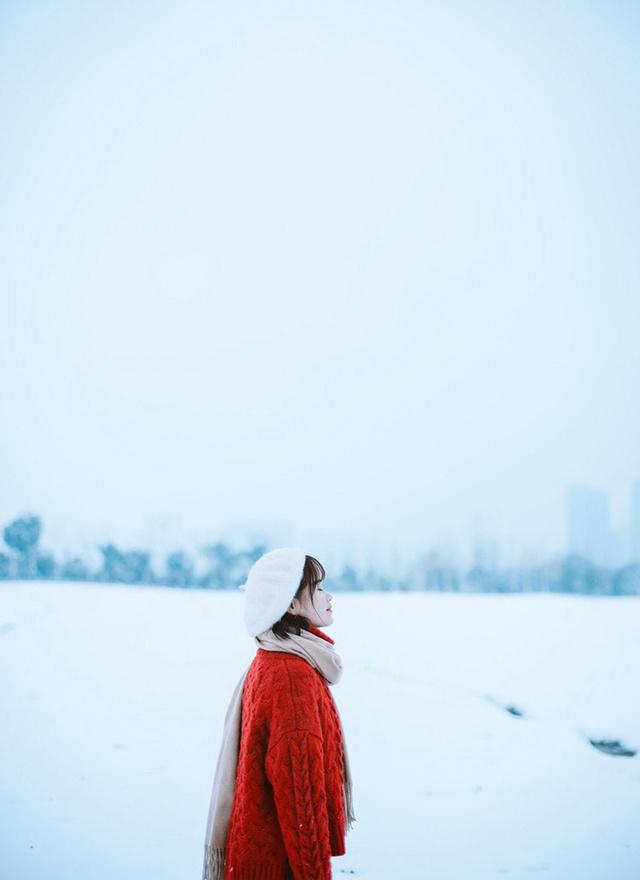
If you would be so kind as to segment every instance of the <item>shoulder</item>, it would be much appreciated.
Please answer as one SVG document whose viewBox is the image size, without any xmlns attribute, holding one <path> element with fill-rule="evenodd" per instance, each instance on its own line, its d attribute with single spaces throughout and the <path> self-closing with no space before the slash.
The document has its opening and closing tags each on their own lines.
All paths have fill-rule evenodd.
<svg viewBox="0 0 640 880">
<path fill-rule="evenodd" d="M 273 691 L 284 691 L 292 696 L 301 691 L 307 694 L 321 686 L 321 674 L 303 657 L 287 652 L 259 650 L 256 659 L 257 672 L 264 688 Z"/>
<path fill-rule="evenodd" d="M 264 719 L 270 734 L 271 742 L 289 730 L 302 730 L 319 731 L 321 726 L 323 679 L 319 672 L 302 657 L 286 652 L 259 650 L 256 659 L 255 674 L 252 679 L 247 697 L 256 708 L 260 706 L 260 714 Z"/>
</svg>

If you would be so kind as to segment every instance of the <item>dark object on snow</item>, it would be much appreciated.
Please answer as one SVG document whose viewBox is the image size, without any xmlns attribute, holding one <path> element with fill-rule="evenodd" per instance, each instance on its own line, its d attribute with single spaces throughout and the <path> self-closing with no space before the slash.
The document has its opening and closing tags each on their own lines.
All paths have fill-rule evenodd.
<svg viewBox="0 0 640 880">
<path fill-rule="evenodd" d="M 524 713 L 516 707 L 512 705 L 506 705 L 504 708 L 511 714 L 517 716 L 523 716 Z"/>
<path fill-rule="evenodd" d="M 515 706 L 511 704 L 504 704 L 497 700 L 490 694 L 485 694 L 485 699 L 494 704 L 507 711 L 512 715 L 518 717 L 524 717 L 524 712 Z"/>
<path fill-rule="evenodd" d="M 596 740 L 589 738 L 590 744 L 604 753 L 616 756 L 626 756 L 631 757 L 635 756 L 636 751 L 626 747 L 616 740 Z"/>
</svg>

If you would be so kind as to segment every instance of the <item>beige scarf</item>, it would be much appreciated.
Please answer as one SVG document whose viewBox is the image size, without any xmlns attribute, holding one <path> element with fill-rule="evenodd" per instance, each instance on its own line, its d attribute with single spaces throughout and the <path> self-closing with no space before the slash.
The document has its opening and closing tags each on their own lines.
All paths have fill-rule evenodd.
<svg viewBox="0 0 640 880">
<path fill-rule="evenodd" d="M 250 665 L 243 673 L 234 690 L 225 717 L 222 741 L 215 772 L 207 822 L 202 880 L 224 880 L 224 862 L 227 832 L 233 801 L 240 738 L 242 690 Z M 253 638 L 257 645 L 265 650 L 289 652 L 301 656 L 322 674 L 329 684 L 336 684 L 342 676 L 342 661 L 331 643 L 309 631 L 302 629 L 300 635 L 289 633 L 285 641 L 277 639 L 270 629 Z M 341 723 L 344 763 L 343 786 L 345 808 L 346 830 L 350 829 L 355 819 L 352 802 L 352 781 L 343 727 Z"/>
</svg>

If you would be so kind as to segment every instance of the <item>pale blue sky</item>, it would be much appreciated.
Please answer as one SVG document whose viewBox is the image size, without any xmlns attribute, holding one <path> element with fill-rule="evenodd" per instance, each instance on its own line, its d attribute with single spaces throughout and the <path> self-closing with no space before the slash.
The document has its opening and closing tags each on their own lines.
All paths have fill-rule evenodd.
<svg viewBox="0 0 640 880">
<path fill-rule="evenodd" d="M 41 513 L 51 534 L 70 541 L 112 531 L 124 540 L 146 537 L 155 529 L 190 535 L 274 524 L 278 537 L 323 553 L 340 543 L 406 545 L 491 533 L 509 546 L 554 550 L 564 543 L 564 496 L 567 483 L 584 482 L 610 491 L 618 524 L 624 524 L 630 482 L 640 476 L 639 103 L 640 5 L 630 2 L 339 3 L 4 3 L 0 14 L 2 262 L 0 514 L 3 523 L 25 509 Z"/>
</svg>

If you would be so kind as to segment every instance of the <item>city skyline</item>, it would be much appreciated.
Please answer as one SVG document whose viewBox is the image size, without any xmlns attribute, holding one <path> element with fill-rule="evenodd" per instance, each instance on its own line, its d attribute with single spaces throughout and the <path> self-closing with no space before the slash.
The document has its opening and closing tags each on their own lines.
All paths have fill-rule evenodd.
<svg viewBox="0 0 640 880">
<path fill-rule="evenodd" d="M 285 524 L 266 523 L 260 528 L 239 524 L 220 529 L 190 530 L 181 526 L 179 517 L 158 517 L 129 532 L 103 524 L 101 530 L 86 523 L 87 531 L 82 535 L 68 528 L 65 535 L 52 533 L 47 517 L 26 508 L 10 519 L 30 513 L 41 516 L 44 526 L 44 544 L 48 549 L 71 555 L 75 552 L 95 561 L 100 557 L 99 544 L 112 543 L 119 546 L 144 548 L 159 556 L 177 548 L 192 549 L 222 540 L 239 549 L 263 543 L 267 546 L 292 545 L 302 546 L 324 558 L 328 565 L 354 564 L 362 568 L 368 565 L 380 565 L 390 573 L 411 564 L 423 554 L 433 552 L 464 565 L 478 563 L 495 566 L 549 559 L 556 555 L 577 554 L 600 566 L 617 567 L 640 562 L 640 478 L 630 484 L 627 495 L 626 519 L 614 524 L 610 495 L 603 488 L 583 483 L 568 484 L 565 491 L 565 543 L 553 553 L 531 545 L 509 547 L 488 532 L 480 532 L 466 539 L 462 535 L 445 534 L 438 540 L 410 545 L 379 541 L 373 536 L 354 539 L 347 534 L 339 535 L 325 531 L 306 536 Z"/>
</svg>

